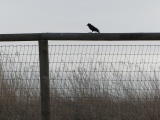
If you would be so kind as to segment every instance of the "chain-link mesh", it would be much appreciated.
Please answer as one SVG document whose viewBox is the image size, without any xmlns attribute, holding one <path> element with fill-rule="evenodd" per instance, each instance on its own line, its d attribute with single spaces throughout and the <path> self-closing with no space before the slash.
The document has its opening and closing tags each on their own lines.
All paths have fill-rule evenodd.
<svg viewBox="0 0 160 120">
<path fill-rule="evenodd" d="M 50 97 L 51 119 L 60 120 L 137 120 L 152 120 L 152 119 L 156 120 L 160 119 L 160 91 L 159 84 L 160 60 L 160 45 L 49 45 L 50 89 Z M 38 46 L 33 45 L 27 46 L 28 45 L 20 46 L 0 46 L 0 119 L 5 120 L 41 120 L 40 99 L 39 63 Z"/>
</svg>

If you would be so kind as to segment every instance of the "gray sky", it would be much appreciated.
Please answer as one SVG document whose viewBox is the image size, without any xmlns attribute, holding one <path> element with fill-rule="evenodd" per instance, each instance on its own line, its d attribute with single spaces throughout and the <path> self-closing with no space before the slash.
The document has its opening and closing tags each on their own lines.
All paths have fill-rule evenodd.
<svg viewBox="0 0 160 120">
<path fill-rule="evenodd" d="M 7 33 L 28 33 L 51 32 L 65 32 L 86 33 L 90 31 L 86 25 L 90 23 L 97 27 L 102 33 L 123 32 L 160 32 L 160 0 L 0 0 L 0 34 Z M 97 42 L 93 42 L 93 44 L 99 44 Z M 68 44 L 68 42 L 65 43 Z M 22 42 L 25 43 L 27 42 Z"/>
<path fill-rule="evenodd" d="M 160 32 L 160 0 L 11 0 L 0 0 L 0 33 L 30 33 L 35 32 L 33 33 L 42 32 L 76 32 L 85 33 L 91 31 L 87 28 L 86 24 L 89 22 L 99 28 L 101 32 L 105 33 L 110 32 Z"/>
</svg>

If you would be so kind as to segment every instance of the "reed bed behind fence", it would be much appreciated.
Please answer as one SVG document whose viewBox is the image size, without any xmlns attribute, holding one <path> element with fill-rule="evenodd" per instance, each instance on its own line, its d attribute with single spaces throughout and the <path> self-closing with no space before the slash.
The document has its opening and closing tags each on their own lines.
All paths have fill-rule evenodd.
<svg viewBox="0 0 160 120">
<path fill-rule="evenodd" d="M 160 90 L 159 86 L 160 78 L 159 74 L 160 70 L 160 45 L 49 45 L 49 60 L 50 92 L 50 101 L 51 119 L 62 120 L 64 119 L 69 120 L 136 120 L 134 119 L 143 120 L 156 120 L 160 119 Z M 12 120 L 40 120 L 41 118 L 40 84 L 39 69 L 39 59 L 38 46 L 34 45 L 24 45 L 16 46 L 10 45 L 8 46 L 0 46 L 0 119 L 5 120 L 7 119 Z"/>
</svg>

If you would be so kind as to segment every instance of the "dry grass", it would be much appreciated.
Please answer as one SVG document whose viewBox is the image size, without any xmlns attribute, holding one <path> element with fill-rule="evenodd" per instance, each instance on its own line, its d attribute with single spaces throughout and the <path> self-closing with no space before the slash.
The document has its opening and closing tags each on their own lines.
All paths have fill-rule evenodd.
<svg viewBox="0 0 160 120">
<path fill-rule="evenodd" d="M 67 72 L 68 76 L 63 76 L 61 73 L 61 69 L 55 74 L 51 76 L 51 119 L 60 120 L 160 120 L 160 101 L 159 80 L 156 76 L 155 72 L 154 78 L 148 75 L 145 75 L 141 70 L 141 76 L 148 76 L 149 80 L 146 85 L 145 81 L 137 80 L 132 82 L 132 75 L 129 73 L 123 76 L 122 73 L 117 70 L 112 66 L 105 68 L 103 64 L 101 68 L 102 69 L 93 67 L 93 72 L 81 67 L 76 70 L 72 71 L 66 68 Z M 36 75 L 30 75 L 31 78 L 25 78 L 23 73 L 13 73 L 15 72 L 8 73 L 3 70 L 4 69 L 1 65 L 0 72 L 0 120 L 41 120 L 40 111 L 40 106 L 39 87 L 34 87 L 34 81 L 32 81 L 33 76 L 38 76 Z M 97 68 L 99 71 L 104 71 L 110 69 L 115 70 L 111 74 L 97 72 Z M 124 76 L 128 76 L 126 80 L 123 80 Z M 140 85 L 135 86 L 135 82 Z M 40 78 L 35 78 L 38 80 Z M 109 79 L 108 74 L 110 77 Z"/>
</svg>

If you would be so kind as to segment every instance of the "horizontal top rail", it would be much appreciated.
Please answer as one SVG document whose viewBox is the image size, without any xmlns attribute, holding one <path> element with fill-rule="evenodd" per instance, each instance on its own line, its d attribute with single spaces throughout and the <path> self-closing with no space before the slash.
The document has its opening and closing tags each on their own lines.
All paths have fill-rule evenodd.
<svg viewBox="0 0 160 120">
<path fill-rule="evenodd" d="M 146 41 L 153 40 L 160 40 L 160 33 L 22 33 L 20 34 L 0 34 L 0 41 L 29 41 L 46 40 L 78 40 L 85 41 L 83 40 L 96 41 L 135 41 L 142 40 Z"/>
</svg>

